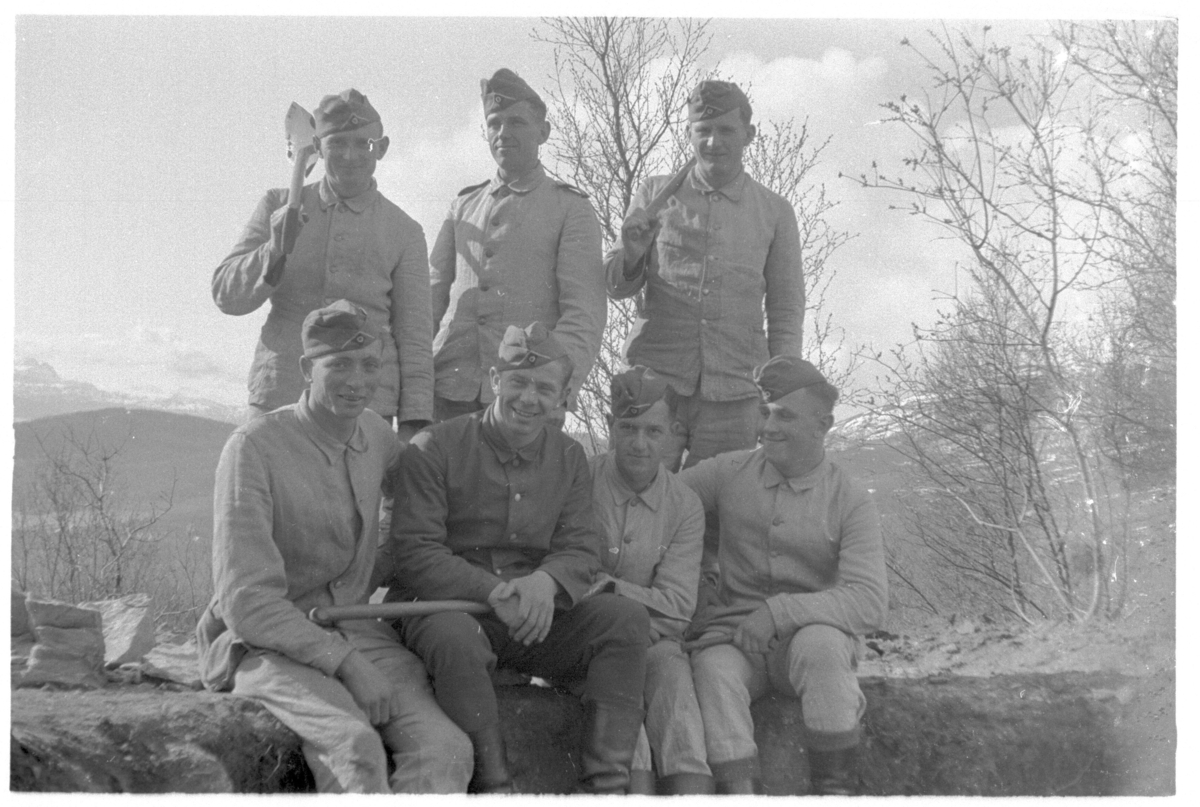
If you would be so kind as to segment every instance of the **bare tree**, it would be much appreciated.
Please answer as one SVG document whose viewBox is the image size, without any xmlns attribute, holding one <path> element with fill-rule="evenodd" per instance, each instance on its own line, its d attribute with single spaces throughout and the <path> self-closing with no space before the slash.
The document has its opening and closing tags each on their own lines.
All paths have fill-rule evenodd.
<svg viewBox="0 0 1200 807">
<path fill-rule="evenodd" d="M 640 183 L 650 176 L 674 171 L 687 159 L 686 98 L 704 75 L 697 65 L 712 41 L 705 21 L 680 19 L 598 18 L 545 18 L 533 37 L 554 47 L 555 69 L 548 92 L 554 126 L 549 149 L 556 171 L 591 197 L 603 229 L 605 250 L 617 242 L 623 217 Z M 827 258 L 850 237 L 832 228 L 825 217 L 834 205 L 822 186 L 812 184 L 809 174 L 826 143 L 812 141 L 807 122 L 759 122 L 759 134 L 746 153 L 747 168 L 762 183 L 784 196 L 795 207 L 799 221 L 808 310 L 805 343 L 813 348 L 809 357 L 843 385 L 852 370 L 847 362 L 838 368 L 841 334 L 822 310 L 825 293 L 835 274 L 824 269 Z M 603 444 L 604 420 L 611 376 L 619 367 L 622 344 L 637 315 L 638 299 L 611 302 L 600 353 L 591 376 L 582 383 L 576 416 L 590 436 L 593 448 Z"/>
<path fill-rule="evenodd" d="M 12 518 L 12 580 L 24 591 L 73 603 L 103 600 L 140 592 L 151 595 L 157 622 L 179 629 L 189 631 L 211 590 L 207 542 L 194 538 L 181 544 L 161 528 L 163 516 L 171 510 L 175 484 L 172 478 L 152 502 L 132 503 L 118 466 L 128 439 L 108 446 L 92 431 L 82 435 L 68 429 L 55 446 L 47 435 L 36 437 L 44 459 L 41 467 L 25 489 L 15 491 Z"/>
<path fill-rule="evenodd" d="M 1110 584 L 1123 581 L 1127 509 L 1115 506 L 1111 490 L 1122 486 L 1126 469 L 1109 461 L 1117 436 L 1112 424 L 1155 417 L 1136 410 L 1135 380 L 1116 396 L 1112 384 L 1130 370 L 1124 348 L 1131 338 L 1157 343 L 1163 357 L 1155 369 L 1174 380 L 1174 316 L 1163 311 L 1174 285 L 1174 214 L 1174 46 L 1171 34 L 1146 37 L 1144 26 L 1100 26 L 1062 28 L 1054 38 L 1031 40 L 1018 48 L 993 43 L 986 25 L 978 36 L 962 31 L 931 32 L 931 54 L 905 42 L 930 71 L 930 89 L 922 96 L 885 104 L 891 123 L 907 130 L 915 145 L 901 172 L 861 175 L 862 185 L 907 195 L 907 211 L 934 224 L 966 247 L 960 288 L 946 297 L 946 314 L 931 328 L 916 328 L 916 344 L 875 356 L 888 386 L 882 402 L 900 430 L 897 445 L 914 460 L 930 482 L 935 504 L 925 511 L 925 541 L 945 562 L 1007 591 L 1014 612 L 1027 619 L 1050 612 L 1078 620 L 1119 612 L 1124 595 Z M 1123 45 L 1133 41 L 1158 43 L 1134 57 Z M 1141 117 L 1114 105 L 1142 97 Z M 1129 161 L 1131 136 L 1145 159 Z"/>
</svg>

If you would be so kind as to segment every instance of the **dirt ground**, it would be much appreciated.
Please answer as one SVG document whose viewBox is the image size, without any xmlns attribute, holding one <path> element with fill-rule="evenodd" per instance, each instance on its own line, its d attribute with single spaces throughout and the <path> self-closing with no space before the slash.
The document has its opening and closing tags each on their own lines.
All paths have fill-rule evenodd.
<svg viewBox="0 0 1200 807">
<path fill-rule="evenodd" d="M 882 632 L 868 636 L 859 674 L 892 677 L 919 677 L 948 674 L 974 676 L 1023 673 L 1086 672 L 1111 672 L 1134 676 L 1148 676 L 1175 669 L 1175 627 L 1164 617 L 1140 618 L 1135 615 L 1116 622 L 1098 621 L 1089 624 L 1047 623 L 1034 626 L 1000 625 L 969 619 L 950 621 L 933 619 L 897 632 Z"/>
</svg>

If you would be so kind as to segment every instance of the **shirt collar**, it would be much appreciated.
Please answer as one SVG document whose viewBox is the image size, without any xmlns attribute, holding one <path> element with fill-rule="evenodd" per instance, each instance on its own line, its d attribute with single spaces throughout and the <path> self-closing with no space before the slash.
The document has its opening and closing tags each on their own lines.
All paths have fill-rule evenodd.
<svg viewBox="0 0 1200 807">
<path fill-rule="evenodd" d="M 546 179 L 546 173 L 540 161 L 537 166 L 526 174 L 507 183 L 502 180 L 498 172 L 490 181 L 488 192 L 493 195 L 497 195 L 502 189 L 507 188 L 508 192 L 523 194 L 533 190 Z"/>
<path fill-rule="evenodd" d="M 501 463 L 506 464 L 517 458 L 530 462 L 535 461 L 540 454 L 546 438 L 545 431 L 548 427 L 544 426 L 542 431 L 535 440 L 529 444 L 518 449 L 512 447 L 502 433 L 495 419 L 494 405 L 490 405 L 483 413 L 481 428 L 484 439 L 493 450 Z"/>
<path fill-rule="evenodd" d="M 348 442 L 344 443 L 338 440 L 319 425 L 313 416 L 309 399 L 309 390 L 305 389 L 294 411 L 303 430 L 325 455 L 331 463 L 339 460 L 347 448 L 360 453 L 366 452 L 368 445 L 365 432 L 356 420 L 354 432 Z"/>
<path fill-rule="evenodd" d="M 605 472 L 609 481 L 614 502 L 619 505 L 624 506 L 633 501 L 640 501 L 652 511 L 657 512 L 661 506 L 665 494 L 667 470 L 660 465 L 659 471 L 654 480 L 646 489 L 640 492 L 634 492 L 627 484 L 621 475 L 616 463 L 615 452 L 610 451 L 605 461 Z"/>
<path fill-rule="evenodd" d="M 740 202 L 745 190 L 747 175 L 744 169 L 731 181 L 719 189 L 712 189 L 700 175 L 696 168 L 693 168 L 689 175 L 691 186 L 699 193 L 708 195 L 715 194 L 721 194 L 733 202 Z"/>
<path fill-rule="evenodd" d="M 372 178 L 368 189 L 357 196 L 343 199 L 336 194 L 330 185 L 327 177 L 323 177 L 318 186 L 321 210 L 323 211 L 341 202 L 354 213 L 362 213 L 373 203 L 378 193 L 376 181 Z"/>
<path fill-rule="evenodd" d="M 794 492 L 798 493 L 804 490 L 810 489 L 815 486 L 828 469 L 828 458 L 824 456 L 818 465 L 807 473 L 799 477 L 784 477 L 766 458 L 760 451 L 763 466 L 761 476 L 764 487 L 772 488 L 784 483 Z"/>
</svg>

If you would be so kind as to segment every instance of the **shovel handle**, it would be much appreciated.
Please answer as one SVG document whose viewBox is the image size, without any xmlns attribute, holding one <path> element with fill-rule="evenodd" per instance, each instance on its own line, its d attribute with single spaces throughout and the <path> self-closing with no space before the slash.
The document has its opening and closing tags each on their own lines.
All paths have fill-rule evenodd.
<svg viewBox="0 0 1200 807">
<path fill-rule="evenodd" d="M 308 615 L 310 620 L 319 624 L 328 625 L 348 620 L 365 619 L 393 619 L 428 615 L 450 611 L 478 614 L 490 613 L 492 609 L 488 604 L 474 601 L 462 600 L 434 600 L 428 601 L 397 602 L 338 606 L 319 606 L 310 610 Z"/>
</svg>

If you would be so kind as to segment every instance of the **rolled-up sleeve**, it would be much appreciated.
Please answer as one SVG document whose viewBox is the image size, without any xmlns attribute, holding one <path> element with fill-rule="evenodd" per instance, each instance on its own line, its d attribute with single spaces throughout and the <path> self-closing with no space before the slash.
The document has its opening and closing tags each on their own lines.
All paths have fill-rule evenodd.
<svg viewBox="0 0 1200 807">
<path fill-rule="evenodd" d="M 798 226 L 794 209 L 780 199 L 779 214 L 774 237 L 769 248 L 764 270 L 766 284 L 765 305 L 767 325 L 768 350 L 771 357 L 783 355 L 802 356 L 803 326 L 805 311 L 805 292 L 802 269 Z"/>
<path fill-rule="evenodd" d="M 878 513 L 874 502 L 864 494 L 842 514 L 836 584 L 829 589 L 807 593 L 778 594 L 766 600 L 780 633 L 786 633 L 811 624 L 831 625 L 849 633 L 862 634 L 882 628 L 887 609 L 887 584 L 885 556 Z"/>
<path fill-rule="evenodd" d="M 271 249 L 271 233 L 273 225 L 285 214 L 286 190 L 274 189 L 268 191 L 260 201 L 233 250 L 217 267 L 212 278 L 212 294 L 215 303 L 224 314 L 243 315 L 257 310 L 269 297 L 274 287 L 266 283 L 264 278 L 271 263 L 284 257 Z"/>
<path fill-rule="evenodd" d="M 325 630 L 310 621 L 288 597 L 288 582 L 283 558 L 273 539 L 273 504 L 266 463 L 251 439 L 237 432 L 228 440 L 218 464 L 214 492 L 214 575 L 216 600 L 221 603 L 222 617 L 231 632 L 248 645 L 275 651 L 332 676 L 353 647 L 337 633 Z"/>
<path fill-rule="evenodd" d="M 433 326 L 427 256 L 427 247 L 423 231 L 414 221 L 399 262 L 392 272 L 391 327 L 399 361 L 400 391 L 397 422 L 432 420 L 433 398 L 433 364 L 431 344 Z"/>
</svg>

